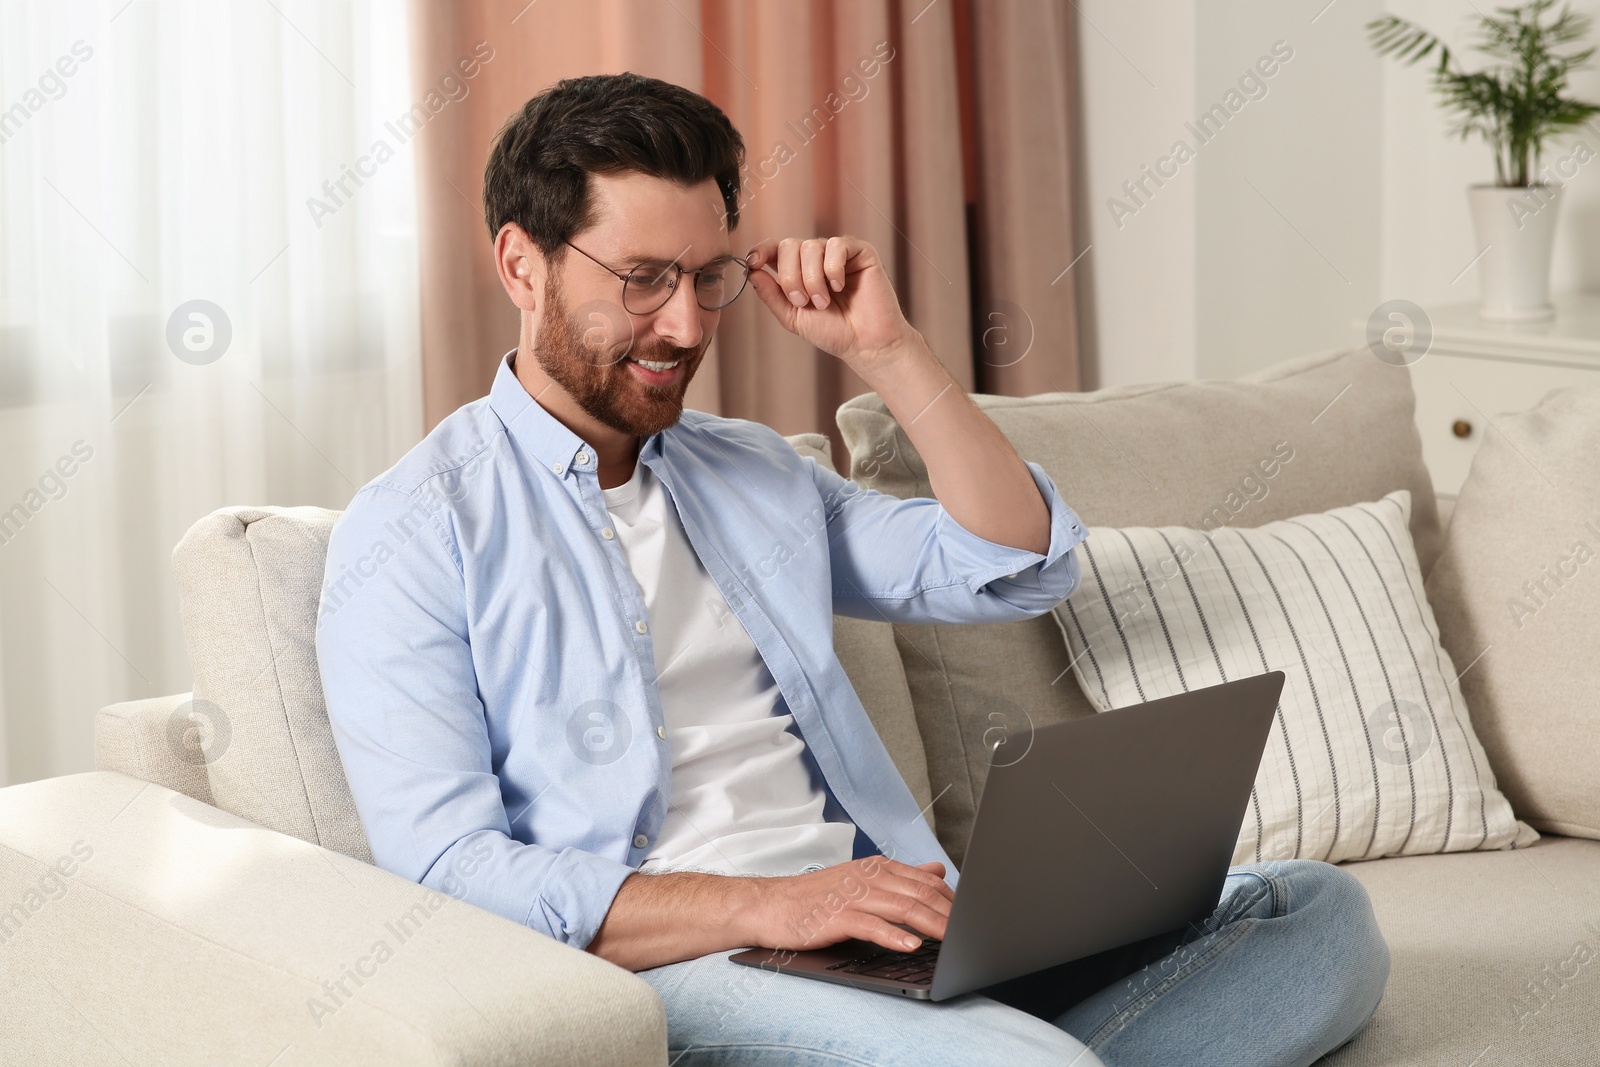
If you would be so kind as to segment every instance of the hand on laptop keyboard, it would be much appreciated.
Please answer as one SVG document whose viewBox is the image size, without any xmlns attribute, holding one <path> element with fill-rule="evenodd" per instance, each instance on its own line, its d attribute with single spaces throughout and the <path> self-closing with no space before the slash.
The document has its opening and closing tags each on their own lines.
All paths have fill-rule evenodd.
<svg viewBox="0 0 1600 1067">
<path fill-rule="evenodd" d="M 763 948 L 803 950 L 819 948 L 855 937 L 900 953 L 918 950 L 922 937 L 942 940 L 955 892 L 943 881 L 944 865 L 936 861 L 913 866 L 875 855 L 802 875 L 743 879 L 730 921 L 740 928 L 742 943 Z"/>
</svg>

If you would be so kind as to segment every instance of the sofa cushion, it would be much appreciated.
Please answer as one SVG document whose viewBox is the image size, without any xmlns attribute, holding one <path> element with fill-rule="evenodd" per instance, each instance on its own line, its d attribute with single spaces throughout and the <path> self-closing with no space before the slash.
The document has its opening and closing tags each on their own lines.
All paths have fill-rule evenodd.
<svg viewBox="0 0 1600 1067">
<path fill-rule="evenodd" d="M 219 509 L 191 526 L 173 553 L 180 608 L 191 663 L 195 704 L 208 707 L 214 726 L 229 731 L 228 743 L 209 752 L 206 767 L 215 806 L 270 828 L 369 862 L 370 853 L 333 739 L 323 700 L 314 639 L 328 540 L 339 512 L 317 507 L 236 507 Z"/>
<path fill-rule="evenodd" d="M 1456 504 L 1447 546 L 1428 583 L 1445 646 L 1464 671 L 1460 682 L 1488 756 L 1517 812 L 1538 829 L 1600 839 L 1600 791 L 1595 784 L 1600 761 L 1600 656 L 1596 655 L 1600 615 L 1600 388 L 1554 390 L 1529 412 L 1499 416 L 1477 452 Z"/>
<path fill-rule="evenodd" d="M 1472 730 L 1450 658 L 1442 652 L 1407 527 L 1410 494 L 1400 489 L 1380 499 L 1252 528 L 1202 531 L 1181 527 L 1092 527 L 1083 548 L 1084 578 L 1077 591 L 1053 611 L 1070 648 L 1084 692 L 1100 712 L 1278 670 L 1286 679 L 1231 862 L 1238 864 L 1293 858 L 1345 860 L 1527 845 L 1538 836 L 1515 820 Z"/>
<path fill-rule="evenodd" d="M 1080 394 L 1051 393 L 1026 398 L 973 396 L 1026 459 L 1039 462 L 1086 523 L 1103 526 L 1251 526 L 1409 490 L 1414 503 L 1410 527 L 1424 574 L 1439 553 L 1437 508 L 1413 419 L 1414 398 L 1407 369 L 1385 365 L 1364 348 L 1289 360 L 1240 381 L 1191 381 L 1126 386 Z M 1000 728 L 1011 733 L 1093 712 L 1092 707 L 1065 675 L 1071 663 L 1054 623 L 1046 616 L 1026 622 L 961 626 L 896 626 L 895 631 L 922 731 L 941 842 L 959 864 L 991 753 L 982 738 Z M 933 495 L 925 466 L 877 394 L 864 394 L 842 404 L 836 418 L 851 456 L 851 477 L 863 486 L 905 497 Z"/>
<path fill-rule="evenodd" d="M 1391 974 L 1383 1000 L 1369 1025 L 1349 1044 L 1318 1062 L 1321 1067 L 1558 1067 L 1588 1067 L 1600 1061 L 1600 1043 L 1595 1020 L 1600 1017 L 1600 843 L 1549 836 L 1528 849 L 1396 858 L 1345 865 L 1367 890 L 1392 955 Z"/>
<path fill-rule="evenodd" d="M 329 537 L 340 512 L 314 507 L 228 507 L 201 519 L 188 531 L 172 555 L 194 680 L 193 706 L 204 709 L 213 732 L 203 760 L 212 798 L 218 807 L 271 828 L 370 862 L 370 853 L 329 726 L 315 654 L 315 625 Z M 834 643 L 842 664 L 909 788 L 924 806 L 931 801 L 926 765 L 903 671 L 888 624 L 835 617 Z M 832 467 L 827 439 L 817 433 L 789 439 L 798 451 Z M 164 736 L 144 739 L 147 746 L 165 744 Z"/>
</svg>

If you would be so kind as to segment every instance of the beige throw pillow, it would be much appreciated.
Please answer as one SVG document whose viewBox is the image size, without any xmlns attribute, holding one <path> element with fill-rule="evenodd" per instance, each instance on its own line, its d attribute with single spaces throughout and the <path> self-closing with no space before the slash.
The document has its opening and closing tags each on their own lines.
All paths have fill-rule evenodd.
<svg viewBox="0 0 1600 1067">
<path fill-rule="evenodd" d="M 1600 388 L 1554 390 L 1529 412 L 1497 416 L 1477 454 L 1457 502 L 1445 551 L 1427 583 L 1447 651 L 1464 669 L 1461 684 L 1479 734 L 1506 793 L 1523 818 L 1543 831 L 1600 839 Z"/>
<path fill-rule="evenodd" d="M 1053 612 L 1071 649 L 1082 689 L 1100 712 L 1279 669 L 1286 681 L 1233 857 L 1234 864 L 1293 858 L 1338 861 L 1523 845 L 1538 834 L 1515 820 L 1470 724 L 1449 656 L 1442 652 L 1408 530 L 1410 495 L 1402 489 L 1377 500 L 1246 529 L 1094 528 L 1083 547 L 1084 579 L 1078 590 Z"/>
</svg>

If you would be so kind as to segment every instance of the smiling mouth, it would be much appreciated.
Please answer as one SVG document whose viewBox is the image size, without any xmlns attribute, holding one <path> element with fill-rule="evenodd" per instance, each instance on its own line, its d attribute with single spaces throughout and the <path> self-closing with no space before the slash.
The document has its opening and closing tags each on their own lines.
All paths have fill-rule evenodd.
<svg viewBox="0 0 1600 1067">
<path fill-rule="evenodd" d="M 670 360 L 645 360 L 630 356 L 625 361 L 632 365 L 630 374 L 648 389 L 665 390 L 680 388 L 688 372 L 686 359 L 681 358 Z"/>
<path fill-rule="evenodd" d="M 659 361 L 651 361 L 638 359 L 633 357 L 628 357 L 634 362 L 646 368 L 659 373 L 669 371 L 677 366 L 682 361 L 678 360 L 667 361 L 663 362 Z"/>
</svg>

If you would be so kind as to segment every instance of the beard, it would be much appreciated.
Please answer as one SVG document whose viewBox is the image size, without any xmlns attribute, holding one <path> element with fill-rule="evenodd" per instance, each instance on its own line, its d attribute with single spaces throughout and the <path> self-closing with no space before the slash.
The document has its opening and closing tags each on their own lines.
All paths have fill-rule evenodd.
<svg viewBox="0 0 1600 1067">
<path fill-rule="evenodd" d="M 648 349 L 634 344 L 631 317 L 616 303 L 604 300 L 588 301 L 573 313 L 566 305 L 563 284 L 557 272 L 548 272 L 544 288 L 546 315 L 533 341 L 532 354 L 546 375 L 563 388 L 586 414 L 621 433 L 644 437 L 673 426 L 681 418 L 686 390 L 711 339 L 709 335 L 699 347 L 686 349 L 662 343 Z M 682 361 L 679 380 L 668 386 L 650 386 L 627 368 L 628 357 L 661 362 Z"/>
</svg>

